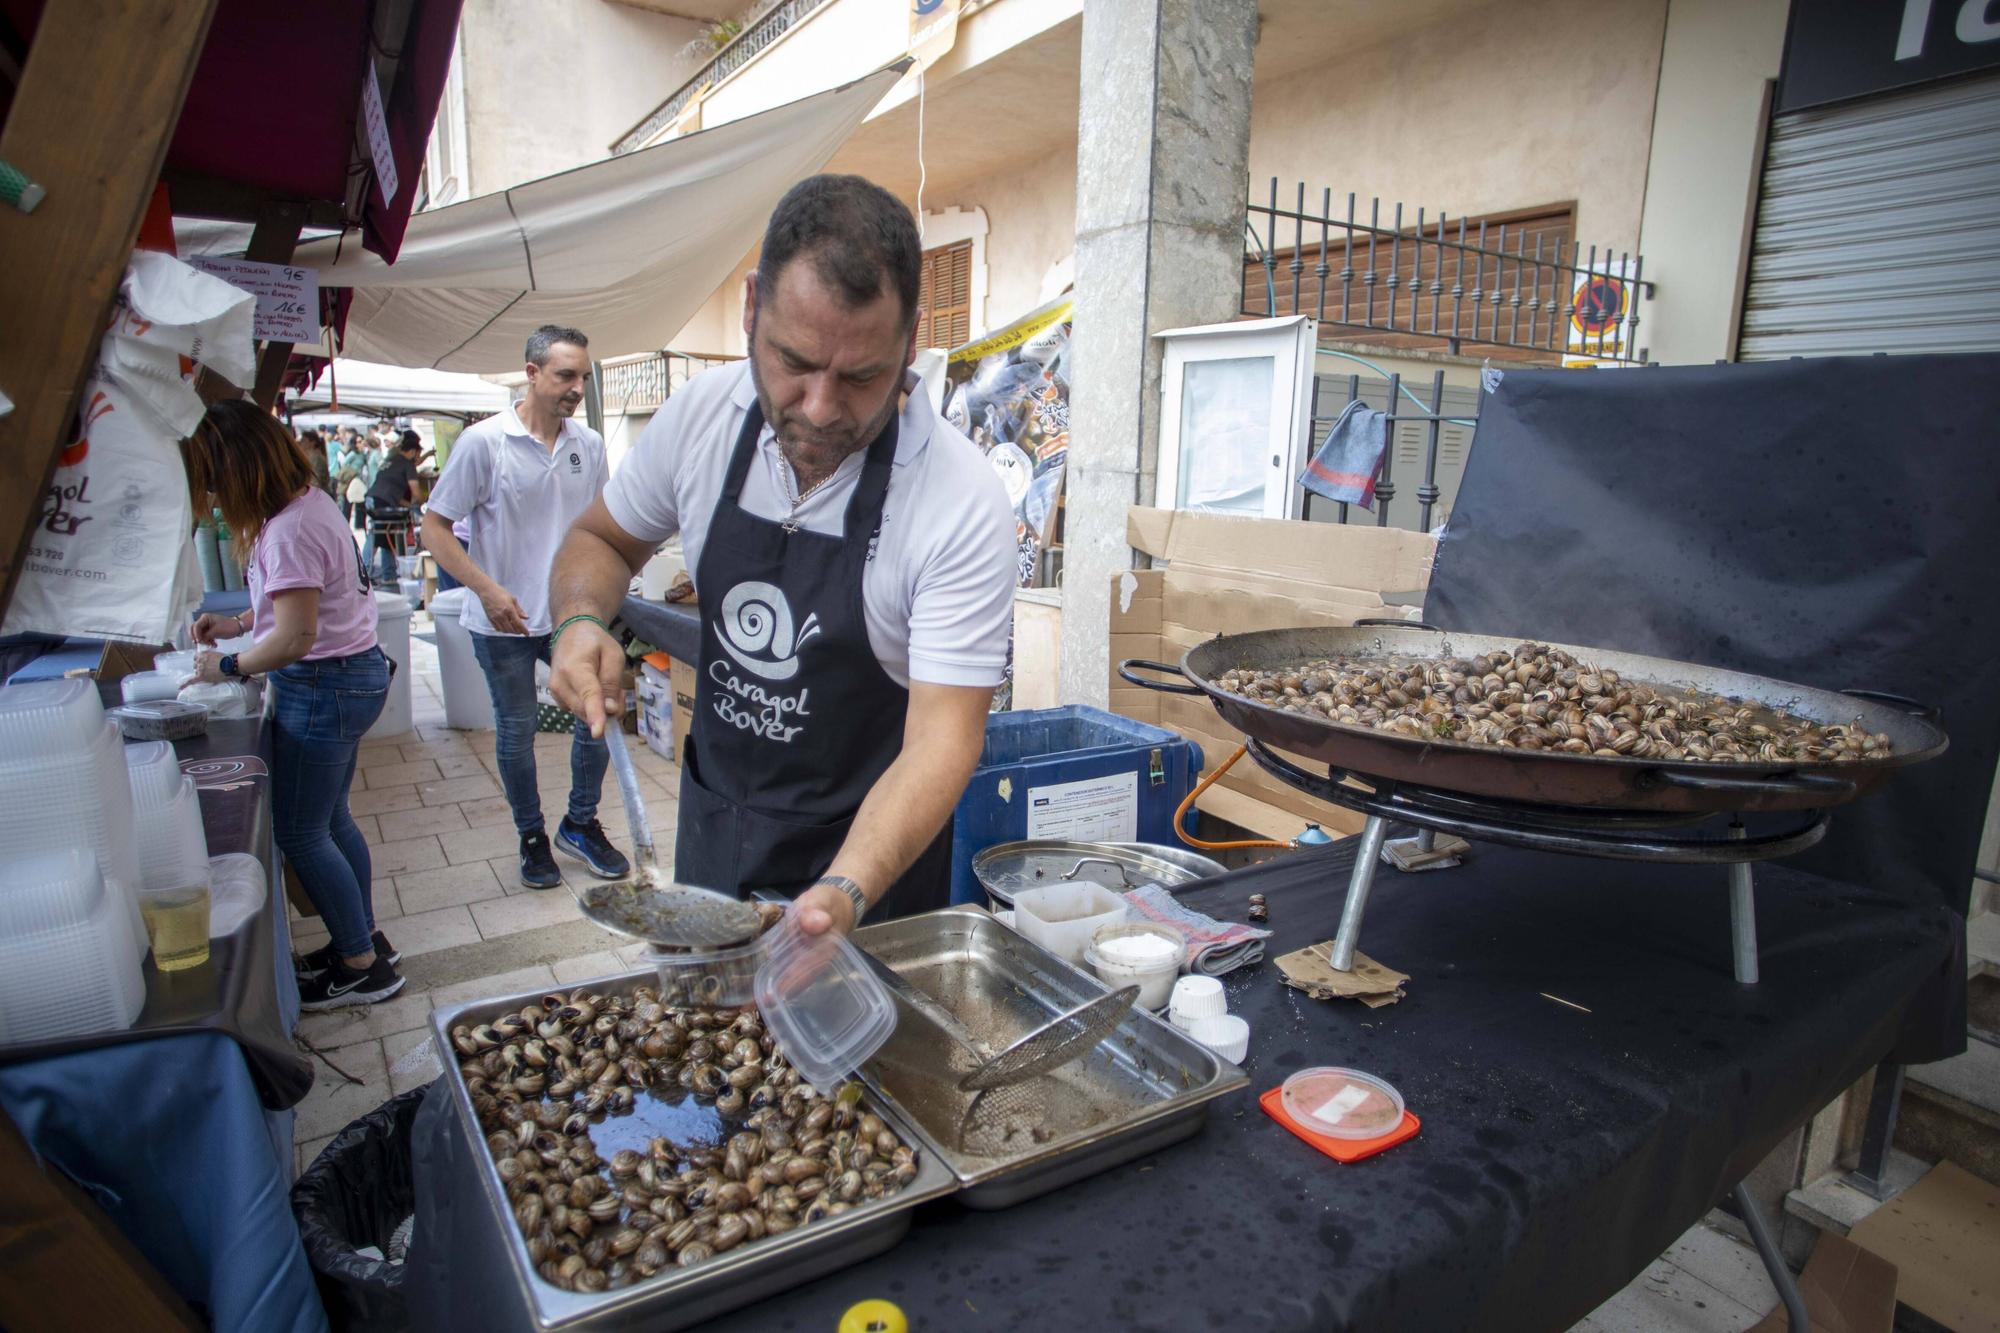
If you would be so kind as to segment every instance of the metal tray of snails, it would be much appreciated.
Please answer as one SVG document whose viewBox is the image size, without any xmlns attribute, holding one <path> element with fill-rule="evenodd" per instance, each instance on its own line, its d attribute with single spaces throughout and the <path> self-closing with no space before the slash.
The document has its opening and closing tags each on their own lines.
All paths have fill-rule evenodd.
<svg viewBox="0 0 2000 1333">
<path fill-rule="evenodd" d="M 456 1114 L 480 1164 L 481 1188 L 528 1318 L 537 1329 L 679 1329 L 884 1252 L 906 1233 L 914 1207 L 957 1188 L 957 1181 L 898 1112 L 854 1082 L 829 1099 L 814 1091 L 784 1059 L 753 1009 L 676 1009 L 658 1002 L 655 973 L 645 970 L 553 993 L 530 993 L 447 1007 L 431 1020 Z"/>
<path fill-rule="evenodd" d="M 1200 1129 L 1211 1100 L 1248 1084 L 1245 1073 L 1176 1029 L 1135 1007 L 1095 1050 L 1035 1080 L 1032 1117 L 988 1110 L 995 1104 L 957 1086 L 966 1073 L 1061 1013 L 1106 991 L 1102 982 L 1007 928 L 982 909 L 968 905 L 862 927 L 853 941 L 874 959 L 896 1002 L 897 1030 L 860 1071 L 861 1081 L 912 1124 L 924 1147 L 959 1178 L 958 1203 L 983 1210 L 1009 1207 L 1189 1137 Z"/>
</svg>

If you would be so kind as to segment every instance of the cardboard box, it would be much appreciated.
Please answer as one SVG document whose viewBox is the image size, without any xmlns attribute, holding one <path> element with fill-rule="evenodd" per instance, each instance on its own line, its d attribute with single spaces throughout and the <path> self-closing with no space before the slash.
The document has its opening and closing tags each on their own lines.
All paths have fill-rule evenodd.
<svg viewBox="0 0 2000 1333">
<path fill-rule="evenodd" d="M 691 734 L 696 685 L 696 670 L 694 664 L 676 657 L 672 663 L 670 675 L 672 694 L 672 720 L 673 734 L 676 739 L 675 759 L 678 760 L 679 747 Z"/>
<path fill-rule="evenodd" d="M 1203 746 L 1206 772 L 1225 762 L 1242 742 L 1204 698 L 1159 693 L 1130 685 L 1116 674 L 1118 663 L 1131 657 L 1176 663 L 1185 652 L 1215 637 L 1277 628 L 1349 626 L 1366 617 L 1417 619 L 1416 609 L 1388 601 L 1383 594 L 1426 588 L 1436 545 L 1427 534 L 1364 526 L 1226 517 L 1134 506 L 1128 514 L 1128 542 L 1156 566 L 1114 575 L 1111 590 L 1109 708 L 1120 715 L 1166 727 Z M 1312 821 L 1338 837 L 1361 829 L 1365 816 L 1312 798 L 1271 776 L 1246 755 L 1201 796 L 1198 807 L 1266 837 L 1288 841 Z M 1287 755 L 1317 773 L 1323 766 Z"/>
</svg>

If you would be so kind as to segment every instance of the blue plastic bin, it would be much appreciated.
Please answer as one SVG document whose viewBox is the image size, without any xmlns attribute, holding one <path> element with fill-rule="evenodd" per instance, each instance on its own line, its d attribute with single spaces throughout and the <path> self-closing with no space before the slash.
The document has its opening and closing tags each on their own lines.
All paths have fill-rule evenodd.
<svg viewBox="0 0 2000 1333">
<path fill-rule="evenodd" d="M 994 714 L 988 719 L 982 758 L 955 810 L 952 888 L 953 903 L 985 902 L 985 895 L 970 867 L 975 855 L 996 843 L 1035 837 L 1176 844 L 1172 815 L 1197 780 L 1203 758 L 1197 745 L 1170 731 L 1082 705 Z"/>
</svg>

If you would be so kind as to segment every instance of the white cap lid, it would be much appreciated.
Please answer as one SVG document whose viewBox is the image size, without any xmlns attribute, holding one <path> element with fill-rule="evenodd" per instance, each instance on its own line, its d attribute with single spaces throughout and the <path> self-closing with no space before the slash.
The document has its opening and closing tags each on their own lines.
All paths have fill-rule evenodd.
<svg viewBox="0 0 2000 1333">
<path fill-rule="evenodd" d="M 1195 1040 L 1208 1047 L 1220 1057 L 1233 1063 L 1239 1062 L 1246 1056 L 1250 1030 L 1246 1021 L 1234 1015 L 1223 1014 L 1194 1019 L 1188 1032 Z"/>
</svg>

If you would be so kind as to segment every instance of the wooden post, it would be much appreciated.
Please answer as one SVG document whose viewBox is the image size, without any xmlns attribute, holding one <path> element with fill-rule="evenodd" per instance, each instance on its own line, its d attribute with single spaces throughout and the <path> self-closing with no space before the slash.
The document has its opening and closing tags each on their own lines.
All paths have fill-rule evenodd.
<svg viewBox="0 0 2000 1333">
<path fill-rule="evenodd" d="M 0 1175 L 8 1184 L 0 1193 L 0 1323 L 12 1333 L 52 1333 L 81 1329 L 177 1329 L 193 1331 L 204 1328 L 151 1264 L 88 1196 L 58 1171 L 37 1160 L 11 1119 L 0 1113 Z"/>
<path fill-rule="evenodd" d="M 306 218 L 306 205 L 295 201 L 273 201 L 264 208 L 247 247 L 245 257 L 254 262 L 277 264 L 290 263 Z M 260 352 L 252 397 L 259 408 L 268 411 L 276 401 L 293 348 L 290 342 L 267 342 Z"/>
<path fill-rule="evenodd" d="M 0 143 L 0 156 L 47 189 L 47 197 L 33 215 L 0 204 L 0 383 L 17 404 L 0 427 L 0 555 L 0 611 L 9 602 L 60 451 L 69 441 L 72 419 L 201 53 L 216 0 L 68 0 L 45 6 Z"/>
</svg>

